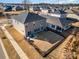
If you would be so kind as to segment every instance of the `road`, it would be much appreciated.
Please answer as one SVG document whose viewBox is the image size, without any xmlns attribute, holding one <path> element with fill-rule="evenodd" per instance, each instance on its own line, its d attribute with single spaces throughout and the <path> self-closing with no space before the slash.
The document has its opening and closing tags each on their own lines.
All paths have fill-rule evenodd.
<svg viewBox="0 0 79 59">
<path fill-rule="evenodd" d="M 3 54 L 3 50 L 0 44 L 0 59 L 6 59 L 4 53 Z"/>
</svg>

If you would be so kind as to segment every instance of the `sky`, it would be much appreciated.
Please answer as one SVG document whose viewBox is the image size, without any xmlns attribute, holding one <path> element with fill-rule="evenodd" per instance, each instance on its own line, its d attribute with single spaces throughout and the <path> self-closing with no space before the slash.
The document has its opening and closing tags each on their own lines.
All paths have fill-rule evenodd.
<svg viewBox="0 0 79 59">
<path fill-rule="evenodd" d="M 79 5 L 79 0 L 28 0 L 26 0 L 31 2 L 29 3 L 52 3 L 50 4 L 55 3 L 65 4 L 70 3 L 78 3 Z M 21 3 L 25 0 L 0 0 L 0 4 L 1 2 L 6 3 Z"/>
</svg>

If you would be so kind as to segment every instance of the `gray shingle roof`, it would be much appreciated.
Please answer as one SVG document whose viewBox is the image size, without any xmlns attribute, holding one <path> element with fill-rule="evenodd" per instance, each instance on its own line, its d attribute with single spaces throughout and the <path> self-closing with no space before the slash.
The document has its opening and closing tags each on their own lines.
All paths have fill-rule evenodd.
<svg viewBox="0 0 79 59">
<path fill-rule="evenodd" d="M 46 6 L 40 6 L 40 8 L 42 8 L 44 10 L 50 10 L 50 7 Z"/>
<path fill-rule="evenodd" d="M 58 10 L 54 9 L 54 13 L 59 14 L 65 14 L 67 13 L 63 10 L 60 10 L 56 9 Z"/>
<path fill-rule="evenodd" d="M 63 28 L 63 27 L 68 25 L 72 23 L 78 21 L 76 19 L 66 18 L 62 18 L 50 16 L 42 15 L 42 16 L 47 18 L 47 23 L 48 23 L 59 26 L 59 27 Z"/>
<path fill-rule="evenodd" d="M 12 18 L 22 23 L 25 23 L 35 21 L 47 19 L 37 14 L 33 13 L 28 12 L 30 13 L 25 13 L 18 15 L 11 16 L 13 17 Z"/>
<path fill-rule="evenodd" d="M 22 13 L 24 14 L 17 15 L 13 15 L 12 18 L 22 23 L 24 23 L 28 14 L 26 13 Z"/>
<path fill-rule="evenodd" d="M 41 11 L 40 7 L 36 6 L 38 7 L 33 7 L 33 10 L 36 11 Z"/>
</svg>

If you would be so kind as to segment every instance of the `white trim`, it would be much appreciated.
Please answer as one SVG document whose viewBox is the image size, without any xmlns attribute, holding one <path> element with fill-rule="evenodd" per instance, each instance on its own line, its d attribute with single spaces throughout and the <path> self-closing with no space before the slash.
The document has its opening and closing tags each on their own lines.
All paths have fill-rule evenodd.
<svg viewBox="0 0 79 59">
<path fill-rule="evenodd" d="M 61 17 L 61 14 L 60 14 L 48 13 L 48 15 L 57 17 Z"/>
</svg>

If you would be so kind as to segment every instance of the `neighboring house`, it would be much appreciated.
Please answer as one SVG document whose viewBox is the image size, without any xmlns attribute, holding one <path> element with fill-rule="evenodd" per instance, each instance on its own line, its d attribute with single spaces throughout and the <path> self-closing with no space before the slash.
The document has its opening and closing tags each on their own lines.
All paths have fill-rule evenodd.
<svg viewBox="0 0 79 59">
<path fill-rule="evenodd" d="M 22 9 L 24 8 L 20 6 L 16 6 L 16 11 L 24 10 Z"/>
<path fill-rule="evenodd" d="M 41 10 L 39 6 L 30 6 L 29 10 L 32 12 L 37 13 L 41 12 Z"/>
<path fill-rule="evenodd" d="M 47 14 L 49 12 L 50 8 L 51 7 L 45 6 L 39 6 L 41 10 L 41 11 L 43 14 Z"/>
<path fill-rule="evenodd" d="M 15 6 L 11 9 L 14 11 L 18 11 L 23 10 L 23 7 L 21 6 Z"/>
<path fill-rule="evenodd" d="M 4 11 L 3 10 L 3 6 L 1 4 L 0 6 L 0 12 Z"/>
<path fill-rule="evenodd" d="M 33 6 L 30 6 L 29 9 L 30 12 L 33 12 Z"/>
<path fill-rule="evenodd" d="M 52 8 L 48 10 L 48 13 L 53 13 L 54 12 L 54 8 L 53 10 Z"/>
<path fill-rule="evenodd" d="M 19 31 L 21 33 L 26 37 L 27 36 L 31 36 L 35 33 L 37 33 L 44 30 L 46 27 L 46 18 L 43 17 L 37 14 L 33 13 L 28 12 L 30 13 L 25 13 L 18 15 L 16 15 L 12 16 L 12 23 L 15 29 Z"/>
<path fill-rule="evenodd" d="M 54 12 L 49 13 L 48 15 L 56 17 L 60 17 L 64 18 L 68 15 L 67 14 L 64 10 L 58 10 L 60 9 L 56 10 L 58 9 L 54 9 Z"/>
<path fill-rule="evenodd" d="M 71 27 L 70 24 L 76 22 L 77 20 L 76 19 L 66 18 L 55 17 L 42 15 L 42 16 L 47 18 L 47 23 L 48 27 L 59 32 L 63 32 L 61 31 L 66 30 L 70 28 Z"/>
<path fill-rule="evenodd" d="M 36 14 L 37 13 L 41 12 L 41 10 L 39 6 L 35 6 L 34 8 L 33 6 L 33 10 Z"/>
<path fill-rule="evenodd" d="M 0 5 L 0 16 L 4 16 L 3 11 L 3 7 L 4 6 Z"/>
<path fill-rule="evenodd" d="M 6 6 L 5 9 L 5 11 L 12 11 L 12 6 Z"/>
<path fill-rule="evenodd" d="M 15 11 L 16 11 L 16 6 L 13 6 L 12 10 Z"/>
</svg>

